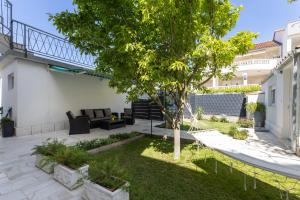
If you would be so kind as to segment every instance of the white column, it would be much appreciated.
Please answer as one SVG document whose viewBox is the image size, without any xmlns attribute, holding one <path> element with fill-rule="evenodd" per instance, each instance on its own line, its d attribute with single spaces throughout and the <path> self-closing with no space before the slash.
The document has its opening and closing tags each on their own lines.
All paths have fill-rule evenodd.
<svg viewBox="0 0 300 200">
<path fill-rule="evenodd" d="M 243 79 L 243 85 L 247 85 L 248 84 L 247 81 L 248 77 L 247 73 L 243 73 L 242 77 Z"/>
<path fill-rule="evenodd" d="M 213 77 L 212 82 L 213 80 L 213 87 L 218 87 L 218 78 L 217 77 Z"/>
<path fill-rule="evenodd" d="M 286 53 L 288 53 L 292 51 L 292 40 L 291 39 L 287 39 L 286 45 L 287 43 L 286 49 Z"/>
</svg>

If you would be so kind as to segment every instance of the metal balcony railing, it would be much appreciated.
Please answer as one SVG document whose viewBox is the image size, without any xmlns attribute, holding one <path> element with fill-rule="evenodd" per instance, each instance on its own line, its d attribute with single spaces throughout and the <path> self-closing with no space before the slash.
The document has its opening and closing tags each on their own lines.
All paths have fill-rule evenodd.
<svg viewBox="0 0 300 200">
<path fill-rule="evenodd" d="M 95 57 L 91 55 L 83 53 L 66 39 L 57 36 L 52 34 L 29 25 L 16 20 L 12 19 L 12 4 L 7 0 L 1 0 L 1 14 L 0 18 L 2 35 L 8 40 L 10 44 L 10 48 L 13 49 L 24 51 L 25 55 L 30 54 L 44 58 L 48 58 L 66 63 L 91 69 L 95 67 Z"/>
<path fill-rule="evenodd" d="M 234 64 L 238 66 L 253 65 L 262 64 L 267 65 L 271 64 L 275 62 L 277 62 L 277 60 L 275 59 L 249 59 L 251 60 L 247 60 L 234 62 Z"/>
</svg>

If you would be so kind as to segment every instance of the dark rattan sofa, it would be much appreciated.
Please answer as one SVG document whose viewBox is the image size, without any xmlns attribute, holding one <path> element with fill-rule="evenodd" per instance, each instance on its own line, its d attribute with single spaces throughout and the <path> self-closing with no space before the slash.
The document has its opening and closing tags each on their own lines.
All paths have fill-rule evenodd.
<svg viewBox="0 0 300 200">
<path fill-rule="evenodd" d="M 103 109 L 82 109 L 81 112 L 83 116 L 87 116 L 90 122 L 90 127 L 92 128 L 96 128 L 101 126 L 101 121 L 106 120 L 111 120 L 113 115 L 117 118 L 118 118 L 118 113 L 112 113 L 110 108 L 105 108 Z"/>
</svg>

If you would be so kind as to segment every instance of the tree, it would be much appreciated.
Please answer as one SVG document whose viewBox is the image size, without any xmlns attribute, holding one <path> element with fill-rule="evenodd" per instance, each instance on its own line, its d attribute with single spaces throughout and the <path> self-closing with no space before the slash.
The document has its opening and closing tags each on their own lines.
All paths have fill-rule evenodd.
<svg viewBox="0 0 300 200">
<path fill-rule="evenodd" d="M 257 35 L 250 32 L 240 32 L 227 39 L 223 38 L 235 27 L 242 7 L 233 6 L 229 0 L 176 0 L 172 1 L 160 0 L 73 0 L 77 8 L 72 12 L 66 11 L 49 16 L 61 33 L 68 37 L 71 42 L 85 53 L 91 54 L 97 57 L 97 70 L 111 74 L 110 86 L 117 88 L 118 93 L 128 93 L 128 100 L 133 100 L 144 94 L 148 94 L 155 102 L 159 104 L 166 119 L 172 126 L 174 133 L 174 158 L 179 160 L 180 152 L 180 124 L 188 94 L 191 89 L 201 89 L 213 77 L 218 77 L 222 80 L 231 78 L 235 69 L 232 63 L 236 55 L 245 53 L 253 46 L 252 41 Z M 177 108 L 171 112 L 165 108 L 158 95 L 158 91 L 167 91 L 167 95 L 171 98 Z M 221 73 L 226 66 L 227 73 Z"/>
</svg>

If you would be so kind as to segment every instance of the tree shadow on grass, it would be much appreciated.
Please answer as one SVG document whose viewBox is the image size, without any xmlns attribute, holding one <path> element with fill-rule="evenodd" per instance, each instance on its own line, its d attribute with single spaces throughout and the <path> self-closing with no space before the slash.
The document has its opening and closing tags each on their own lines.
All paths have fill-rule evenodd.
<svg viewBox="0 0 300 200">
<path fill-rule="evenodd" d="M 243 173 L 236 171 L 232 174 L 229 173 L 228 166 L 218 162 L 219 171 L 218 175 L 214 173 L 214 159 L 208 158 L 206 164 L 202 158 L 197 158 L 192 161 L 175 163 L 170 157 L 162 158 L 158 151 L 163 152 L 172 152 L 173 148 L 172 142 L 168 141 L 162 141 L 158 139 L 147 137 L 143 139 L 96 155 L 96 159 L 103 160 L 113 157 L 117 157 L 122 167 L 126 170 L 128 174 L 126 178 L 130 183 L 130 199 L 134 200 L 136 199 L 151 200 L 149 199 L 161 200 L 173 199 L 180 200 L 198 199 L 205 200 L 280 200 L 279 190 L 275 187 L 262 181 L 257 181 L 257 190 L 249 189 L 244 192 L 243 183 L 244 178 Z M 183 154 L 189 156 L 189 150 L 185 148 Z M 299 199 L 295 196 L 290 194 L 290 199 L 294 200 Z M 251 178 L 247 176 L 248 183 L 249 187 L 251 183 Z M 182 147 L 187 147 L 184 142 Z M 153 149 L 154 145 L 158 149 Z"/>
<path fill-rule="evenodd" d="M 163 139 L 163 137 L 161 136 L 146 136 L 153 140 L 150 142 L 149 147 L 151 147 L 157 152 L 166 153 L 164 154 L 173 153 L 174 151 L 174 147 L 173 138 L 168 137 L 167 139 Z M 180 144 L 181 151 L 185 146 L 186 144 L 190 144 L 192 142 L 182 139 L 181 140 L 181 146 Z"/>
</svg>

